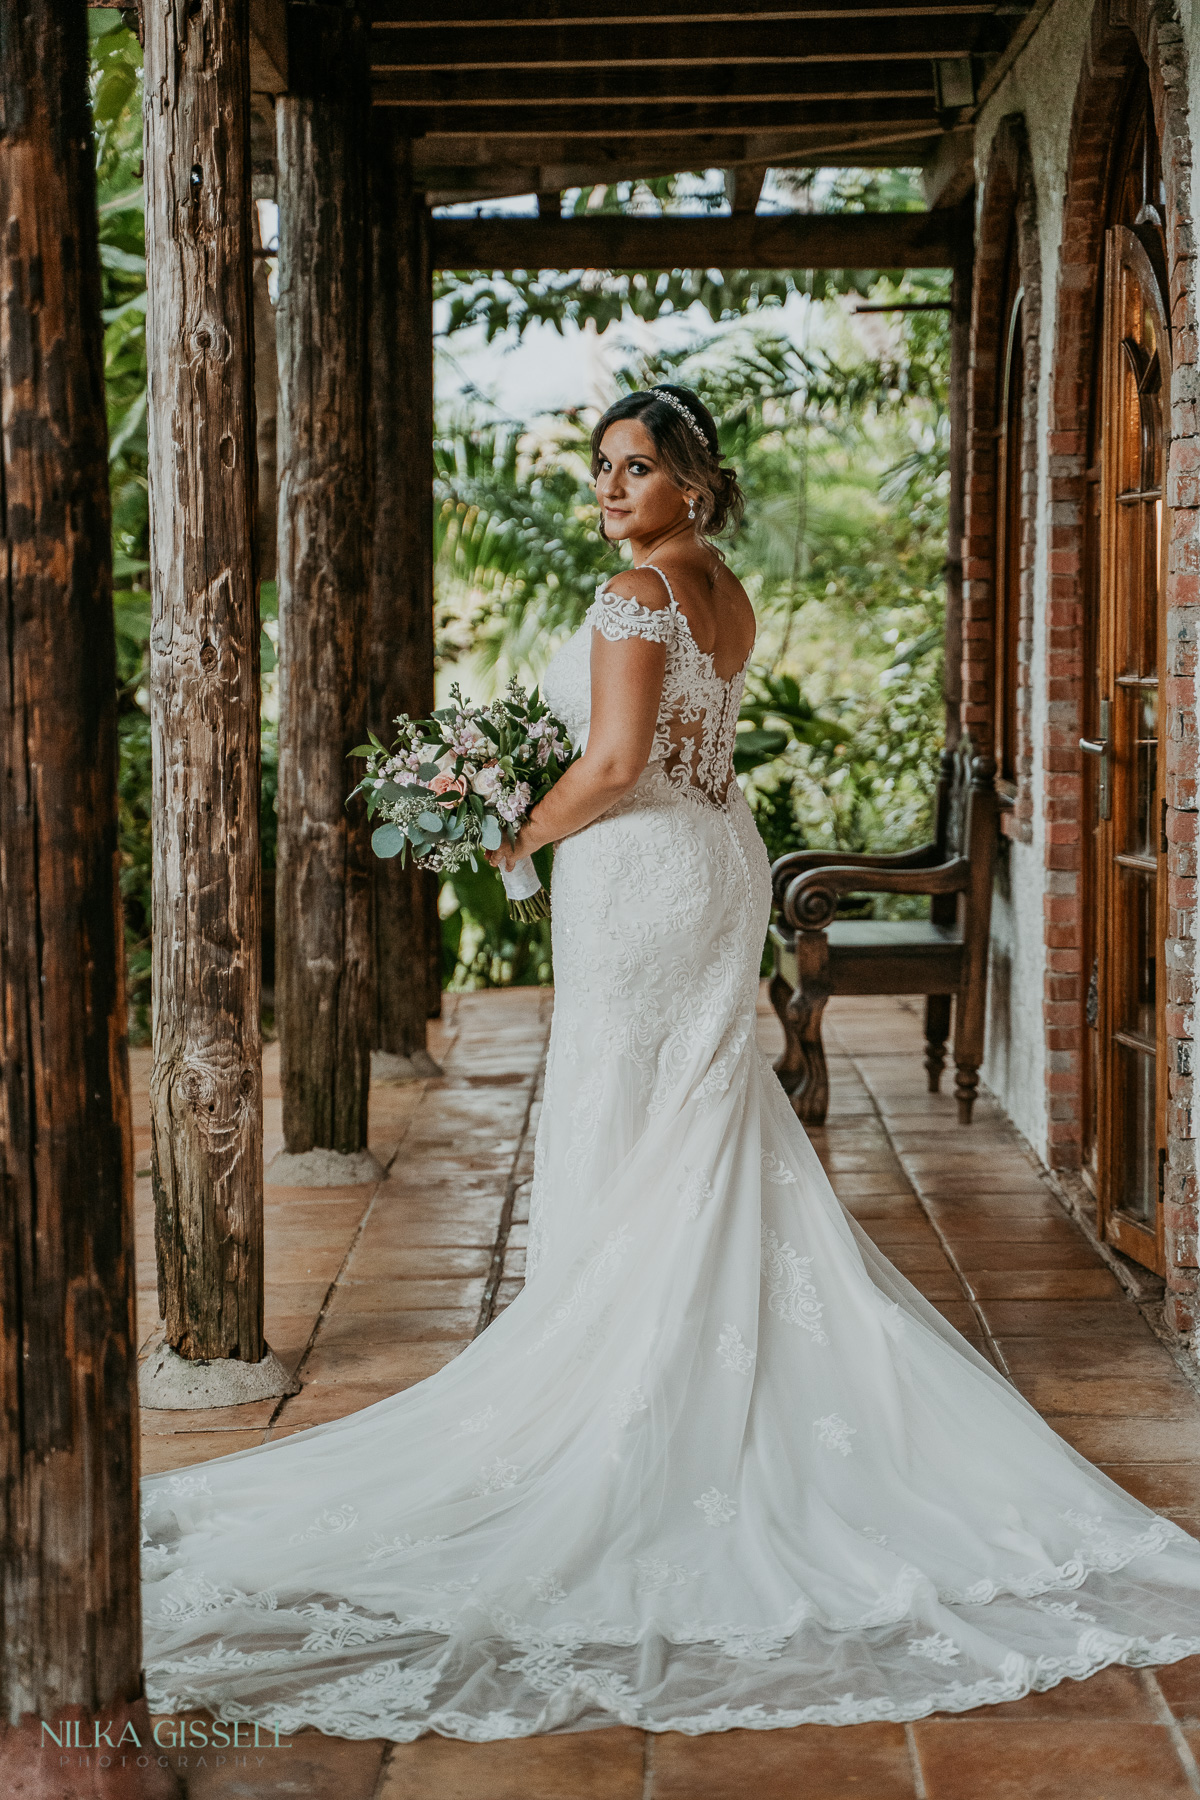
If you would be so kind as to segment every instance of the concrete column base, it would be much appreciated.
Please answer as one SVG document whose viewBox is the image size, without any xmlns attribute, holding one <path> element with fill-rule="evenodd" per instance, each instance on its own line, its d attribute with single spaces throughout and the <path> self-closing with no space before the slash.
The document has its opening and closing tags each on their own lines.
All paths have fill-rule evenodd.
<svg viewBox="0 0 1200 1800">
<path fill-rule="evenodd" d="M 385 1171 L 375 1156 L 368 1150 L 351 1153 L 341 1153 L 322 1147 L 302 1153 L 278 1152 L 266 1169 L 264 1180 L 267 1186 L 314 1188 L 373 1185 L 383 1178 Z"/>
<path fill-rule="evenodd" d="M 230 1358 L 217 1358 L 207 1361 L 186 1359 L 164 1343 L 152 1352 L 138 1370 L 139 1405 L 148 1410 L 196 1410 L 234 1406 L 299 1392 L 301 1386 L 269 1348 L 259 1363 L 249 1363 Z"/>
<path fill-rule="evenodd" d="M 420 1049 L 407 1056 L 375 1049 L 371 1054 L 371 1075 L 374 1082 L 395 1084 L 438 1077 L 444 1072 L 425 1049 Z"/>
</svg>

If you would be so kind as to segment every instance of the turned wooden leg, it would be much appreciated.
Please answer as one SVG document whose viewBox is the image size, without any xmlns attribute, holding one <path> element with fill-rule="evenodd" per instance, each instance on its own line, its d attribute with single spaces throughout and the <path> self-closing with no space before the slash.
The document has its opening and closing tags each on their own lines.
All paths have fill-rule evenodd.
<svg viewBox="0 0 1200 1800">
<path fill-rule="evenodd" d="M 831 990 L 828 941 L 823 929 L 801 929 L 796 933 L 795 948 L 796 981 L 787 1008 L 802 1077 L 790 1096 L 796 1114 L 805 1125 L 823 1125 L 827 1113 L 829 1092 L 828 1073 L 822 1040 L 822 1020 L 825 1005 Z"/>
<path fill-rule="evenodd" d="M 950 1026 L 951 1000 L 950 995 L 928 995 L 926 1003 L 926 1016 L 925 1033 L 927 1049 L 924 1061 L 928 1077 L 928 1092 L 935 1093 L 939 1092 L 941 1075 L 945 1064 L 945 1048 Z"/>
<path fill-rule="evenodd" d="M 975 973 L 972 981 L 961 986 L 955 998 L 954 1058 L 956 1067 L 955 1090 L 960 1124 L 969 1125 L 979 1082 L 979 1072 L 984 1050 L 984 1005 L 986 978 L 984 970 L 980 969 Z"/>
<path fill-rule="evenodd" d="M 770 980 L 769 996 L 783 1029 L 785 1041 L 783 1052 L 773 1066 L 784 1092 L 791 1098 L 806 1079 L 807 1065 L 798 1027 L 789 1010 L 794 987 L 777 969 Z"/>
<path fill-rule="evenodd" d="M 801 987 L 793 991 L 788 1008 L 802 1065 L 801 1081 L 791 1095 L 793 1107 L 801 1121 L 807 1125 L 822 1125 L 826 1118 L 829 1093 L 828 1072 L 821 1032 L 823 1013 L 829 992 Z"/>
<path fill-rule="evenodd" d="M 958 1122 L 963 1125 L 970 1125 L 979 1081 L 978 1065 L 960 1061 L 956 1063 L 955 1094 L 958 1112 Z"/>
</svg>

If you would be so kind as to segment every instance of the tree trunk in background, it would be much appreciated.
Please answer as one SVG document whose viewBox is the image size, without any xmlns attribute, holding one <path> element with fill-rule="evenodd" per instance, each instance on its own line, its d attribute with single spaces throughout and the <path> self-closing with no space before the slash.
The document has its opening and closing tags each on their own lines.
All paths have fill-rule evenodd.
<svg viewBox="0 0 1200 1800">
<path fill-rule="evenodd" d="M 971 305 L 973 272 L 974 200 L 971 194 L 955 208 L 955 260 L 951 285 L 949 411 L 950 425 L 948 519 L 948 546 L 945 585 L 945 642 L 944 663 L 946 748 L 953 748 L 961 735 L 962 677 L 963 538 L 965 527 L 965 484 L 966 478 Z"/>
<path fill-rule="evenodd" d="M 370 629 L 371 727 L 387 743 L 397 714 L 425 717 L 434 706 L 432 456 L 433 410 L 431 283 L 427 208 L 411 182 L 411 146 L 388 109 L 376 109 L 373 120 L 371 171 L 372 308 L 371 313 L 371 391 L 375 508 Z M 411 1060 L 415 1074 L 432 1070 L 425 1052 L 427 1016 L 440 1008 L 440 957 L 435 878 L 395 859 L 374 861 L 376 1015 L 374 1044 L 381 1052 Z M 429 964 L 436 951 L 436 988 L 429 981 Z"/>
<path fill-rule="evenodd" d="M 151 560 L 154 612 L 151 640 L 154 863 L 154 1063 L 151 1096 L 159 1290 L 168 1344 L 184 1358 L 259 1361 L 264 1355 L 261 1042 L 259 631 L 254 546 L 257 507 L 246 0 L 203 0 L 199 5 L 148 8 L 145 53 Z"/>
<path fill-rule="evenodd" d="M 0 756 L 0 1514 L 0 1717 L 17 1726 L 0 1745 L 0 1788 L 14 1793 L 18 1777 L 40 1780 L 38 1719 L 98 1711 L 147 1724 L 140 1672 L 132 1165 L 117 829 L 116 682 L 100 293 L 84 6 L 56 0 L 0 0 L 0 216 L 6 222 L 0 256 Z M 129 1775 L 143 1793 L 167 1789 L 166 1771 Z"/>
<path fill-rule="evenodd" d="M 365 27 L 357 13 L 330 8 L 296 8 L 289 51 L 292 92 L 276 101 L 280 239 L 277 339 L 279 352 L 278 466 L 279 472 L 280 734 L 277 877 L 276 1013 L 281 1042 L 284 1138 L 288 1153 L 327 1149 L 346 1154 L 365 1150 L 374 999 L 371 976 L 372 857 L 362 801 L 347 810 L 345 798 L 361 770 L 347 755 L 365 739 L 368 704 L 367 633 L 371 545 L 370 462 L 367 443 L 368 261 L 365 172 L 369 96 Z M 307 28 L 314 41 L 296 42 Z"/>
</svg>

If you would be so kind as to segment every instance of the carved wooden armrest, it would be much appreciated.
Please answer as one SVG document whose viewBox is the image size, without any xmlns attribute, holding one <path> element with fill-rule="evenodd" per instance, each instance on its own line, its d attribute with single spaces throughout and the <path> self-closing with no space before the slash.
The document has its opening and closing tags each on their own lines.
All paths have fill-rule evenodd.
<svg viewBox="0 0 1200 1800">
<path fill-rule="evenodd" d="M 833 920 L 839 897 L 851 893 L 882 892 L 929 895 L 954 893 L 964 890 L 968 885 L 970 866 L 968 859 L 960 857 L 931 868 L 913 869 L 889 869 L 865 868 L 860 865 L 841 865 L 810 870 L 795 877 L 787 887 L 781 900 L 784 920 L 796 930 L 821 931 Z"/>
<path fill-rule="evenodd" d="M 783 893 L 792 880 L 800 874 L 822 868 L 912 869 L 929 867 L 937 853 L 937 844 L 929 843 L 910 850 L 896 853 L 854 853 L 831 850 L 812 850 L 788 852 L 772 864 L 772 889 L 776 904 L 782 904 Z"/>
</svg>

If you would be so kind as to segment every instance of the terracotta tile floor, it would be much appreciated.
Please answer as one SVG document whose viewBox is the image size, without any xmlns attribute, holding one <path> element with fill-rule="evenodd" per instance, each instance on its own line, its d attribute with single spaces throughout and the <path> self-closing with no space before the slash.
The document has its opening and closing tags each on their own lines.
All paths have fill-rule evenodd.
<svg viewBox="0 0 1200 1800">
<path fill-rule="evenodd" d="M 1055 1428 L 1129 1490 L 1200 1534 L 1200 1398 L 1128 1290 L 1057 1197 L 1026 1145 L 986 1093 L 969 1131 L 956 1126 L 952 1098 L 925 1092 L 919 1002 L 833 1001 L 826 1020 L 832 1091 L 828 1125 L 813 1136 L 840 1196 L 888 1255 L 1012 1379 Z M 451 995 L 430 1047 L 446 1072 L 438 1081 L 372 1089 L 372 1146 L 389 1173 L 376 1189 L 267 1190 L 268 1339 L 304 1383 L 296 1397 L 208 1414 L 144 1413 L 143 1466 L 151 1471 L 199 1461 L 357 1409 L 426 1376 L 458 1352 L 520 1288 L 540 1072 L 551 1002 L 545 992 Z M 406 1746 L 338 1741 L 308 1731 L 235 1767 L 229 1756 L 187 1754 L 189 1795 L 237 1800 L 301 1794 L 312 1800 L 746 1800 L 1163 1800 L 1200 1795 L 1200 1659 L 1157 1674 L 1116 1669 L 1010 1705 L 901 1725 L 652 1737 L 623 1728 L 477 1746 L 428 1737 Z M 149 1179 L 138 1181 L 139 1317 L 145 1346 L 158 1335 Z M 148 1163 L 145 1052 L 135 1057 L 139 1167 Z M 267 1060 L 268 1156 L 280 1145 L 276 1056 Z M 779 1027 L 763 1003 L 762 1040 L 773 1051 Z"/>
</svg>

